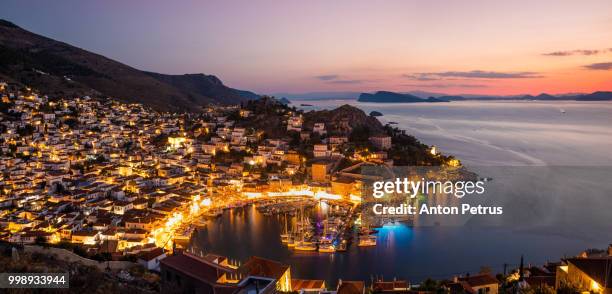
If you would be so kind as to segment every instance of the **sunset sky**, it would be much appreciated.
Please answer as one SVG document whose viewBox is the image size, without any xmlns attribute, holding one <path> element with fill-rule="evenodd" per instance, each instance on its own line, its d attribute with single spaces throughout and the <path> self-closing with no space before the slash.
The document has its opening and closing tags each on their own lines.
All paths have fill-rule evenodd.
<svg viewBox="0 0 612 294">
<path fill-rule="evenodd" d="M 557 1 L 434 1 L 164 1 L 9 1 L 0 3 L 0 17 L 32 31 L 109 57 L 140 69 L 175 74 L 203 72 L 216 75 L 230 86 L 260 93 L 333 91 L 420 90 L 456 94 L 465 93 L 502 94 L 590 92 L 598 90 L 612 90 L 612 0 Z"/>
</svg>

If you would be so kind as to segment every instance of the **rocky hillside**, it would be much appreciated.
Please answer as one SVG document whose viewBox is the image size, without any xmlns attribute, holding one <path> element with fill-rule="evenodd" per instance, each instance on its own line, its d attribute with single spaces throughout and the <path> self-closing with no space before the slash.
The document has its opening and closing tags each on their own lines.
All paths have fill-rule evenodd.
<svg viewBox="0 0 612 294">
<path fill-rule="evenodd" d="M 48 38 L 29 32 L 7 21 L 0 20 L 0 79 L 32 87 L 49 94 L 58 96 L 93 95 L 109 96 L 129 102 L 140 102 L 161 110 L 197 110 L 203 105 L 210 103 L 232 104 L 258 97 L 254 93 L 233 89 L 226 86 L 215 76 L 202 74 L 168 75 L 142 71 L 100 55 Z"/>
<path fill-rule="evenodd" d="M 369 116 L 361 110 L 355 107 L 348 105 L 344 105 L 332 110 L 328 110 L 312 111 L 304 113 L 282 103 L 278 100 L 270 97 L 264 97 L 257 100 L 252 100 L 244 104 L 247 109 L 253 111 L 253 115 L 247 119 L 240 121 L 237 125 L 243 127 L 251 127 L 257 129 L 263 130 L 268 138 L 284 138 L 289 136 L 287 130 L 286 123 L 289 113 L 302 113 L 304 120 L 303 129 L 311 131 L 315 123 L 324 122 L 329 135 L 342 135 L 349 136 L 354 129 L 361 130 L 370 134 L 385 134 L 384 126 L 374 117 Z"/>
<path fill-rule="evenodd" d="M 379 134 L 383 133 L 383 125 L 374 117 L 369 116 L 360 109 L 346 104 L 335 109 L 331 110 L 312 111 L 304 114 L 304 125 L 306 129 L 311 129 L 315 123 L 324 122 L 329 134 L 345 135 L 349 135 L 353 129 L 359 128 L 368 130 L 370 134 Z"/>
</svg>

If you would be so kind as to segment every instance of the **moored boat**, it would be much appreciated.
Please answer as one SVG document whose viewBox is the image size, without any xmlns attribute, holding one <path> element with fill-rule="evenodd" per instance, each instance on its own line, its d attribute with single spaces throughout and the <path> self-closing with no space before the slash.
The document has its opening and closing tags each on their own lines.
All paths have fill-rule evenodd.
<svg viewBox="0 0 612 294">
<path fill-rule="evenodd" d="M 290 237 L 288 240 L 288 242 L 286 243 L 289 248 L 292 248 L 296 246 L 296 243 L 294 239 Z"/>
<path fill-rule="evenodd" d="M 376 236 L 369 235 L 367 236 L 361 236 L 359 239 L 358 246 L 361 247 L 365 247 L 376 246 Z"/>
<path fill-rule="evenodd" d="M 334 253 L 336 250 L 335 246 L 333 244 L 329 243 L 330 244 L 320 244 L 318 250 L 319 252 L 326 253 Z"/>
<path fill-rule="evenodd" d="M 317 249 L 317 247 L 315 243 L 304 241 L 300 241 L 295 245 L 294 249 L 300 251 L 316 251 Z"/>
<path fill-rule="evenodd" d="M 290 234 L 281 234 L 280 237 L 281 237 L 281 241 L 283 244 L 287 244 L 291 238 Z"/>
<path fill-rule="evenodd" d="M 336 251 L 339 252 L 346 252 L 347 250 L 347 246 L 348 248 L 347 242 L 346 240 L 342 240 L 342 242 L 336 247 Z"/>
</svg>

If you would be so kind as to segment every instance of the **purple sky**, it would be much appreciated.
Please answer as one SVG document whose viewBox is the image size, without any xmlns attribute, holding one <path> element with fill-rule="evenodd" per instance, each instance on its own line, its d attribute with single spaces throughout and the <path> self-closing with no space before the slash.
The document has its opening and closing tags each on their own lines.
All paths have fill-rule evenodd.
<svg viewBox="0 0 612 294">
<path fill-rule="evenodd" d="M 84 48 L 141 69 L 174 74 L 200 72 L 217 75 L 228 85 L 261 93 L 327 91 L 422 90 L 452 93 L 493 93 L 497 94 L 583 92 L 598 90 L 612 90 L 612 0 L 576 1 L 470 1 L 357 1 L 52 1 L 4 1 L 0 4 L 0 16 L 34 32 Z"/>
</svg>

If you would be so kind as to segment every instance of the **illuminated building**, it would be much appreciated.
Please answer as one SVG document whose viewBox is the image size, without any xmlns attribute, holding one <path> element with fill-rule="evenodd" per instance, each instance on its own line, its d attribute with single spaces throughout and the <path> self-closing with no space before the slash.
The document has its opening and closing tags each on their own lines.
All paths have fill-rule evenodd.
<svg viewBox="0 0 612 294">
<path fill-rule="evenodd" d="M 358 186 L 357 182 L 353 179 L 345 177 L 339 177 L 332 180 L 331 183 L 331 192 L 334 194 L 342 195 L 343 197 L 347 197 L 352 194 L 356 194 L 360 193 L 360 189 L 357 188 Z"/>
<path fill-rule="evenodd" d="M 182 144 L 186 142 L 186 138 L 184 137 L 168 137 L 168 142 L 171 146 L 172 147 L 176 149 L 176 148 L 180 148 L 182 145 Z"/>
<path fill-rule="evenodd" d="M 311 166 L 311 177 L 313 181 L 320 182 L 324 182 L 328 180 L 329 180 L 329 173 L 330 173 L 333 162 L 328 160 L 319 160 L 314 162 L 313 162 Z"/>
<path fill-rule="evenodd" d="M 269 260 L 254 257 L 238 268 L 235 264 L 230 264 L 225 257 L 210 254 L 201 256 L 188 252 L 166 257 L 160 261 L 161 269 L 161 292 L 171 292 L 192 293 L 235 293 L 242 290 L 246 293 L 275 293 L 279 290 L 285 292 L 291 291 L 290 270 L 288 266 Z"/>
<path fill-rule="evenodd" d="M 392 141 L 390 136 L 374 136 L 369 138 L 369 141 L 377 148 L 381 150 L 386 150 L 390 149 L 392 145 Z"/>
<path fill-rule="evenodd" d="M 556 277 L 556 288 L 558 289 L 563 287 L 564 285 L 577 287 L 580 291 L 589 291 L 593 293 L 612 293 L 612 256 L 607 257 L 591 258 L 572 258 L 565 260 L 565 264 L 558 267 Z"/>
</svg>

